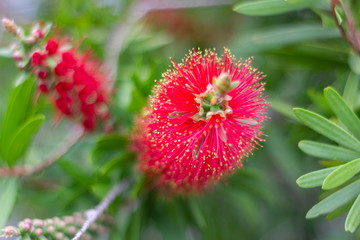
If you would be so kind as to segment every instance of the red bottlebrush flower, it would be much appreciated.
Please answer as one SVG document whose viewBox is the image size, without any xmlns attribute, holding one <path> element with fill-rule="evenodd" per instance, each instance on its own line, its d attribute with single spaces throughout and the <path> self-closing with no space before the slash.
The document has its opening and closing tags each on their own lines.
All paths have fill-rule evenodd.
<svg viewBox="0 0 360 240">
<path fill-rule="evenodd" d="M 49 55 L 53 55 L 53 54 L 57 53 L 59 46 L 58 42 L 56 41 L 58 40 L 53 39 L 49 39 L 47 43 L 45 48 L 46 50 Z"/>
<path fill-rule="evenodd" d="M 46 54 L 43 54 L 39 52 L 34 52 L 32 55 L 31 61 L 33 66 L 35 66 L 43 64 L 43 63 L 47 56 Z"/>
<path fill-rule="evenodd" d="M 84 53 L 80 53 L 68 37 L 61 37 L 57 34 L 44 41 L 39 41 L 45 38 L 49 30 L 47 25 L 42 28 L 42 24 L 38 24 L 32 28 L 31 35 L 16 26 L 14 22 L 8 19 L 3 19 L 2 22 L 5 28 L 8 32 L 16 35 L 21 38 L 21 44 L 15 45 L 13 56 L 19 69 L 25 70 L 37 77 L 38 83 L 38 92 L 35 99 L 36 102 L 41 95 L 46 95 L 58 111 L 59 115 L 56 119 L 62 119 L 60 115 L 65 115 L 70 118 L 81 123 L 86 130 L 94 130 L 98 123 L 102 122 L 105 130 L 110 129 L 111 123 L 109 109 L 109 100 L 111 92 L 110 86 L 111 82 L 101 63 L 88 52 Z M 31 58 L 31 64 L 29 67 L 27 63 L 21 60 Z"/>
<path fill-rule="evenodd" d="M 219 59 L 212 51 L 199 52 L 194 50 L 180 65 L 173 62 L 173 69 L 164 74 L 164 78 L 156 85 L 145 115 L 138 122 L 138 131 L 134 136 L 134 147 L 139 153 L 139 169 L 153 179 L 156 187 L 173 192 L 199 191 L 242 166 L 242 160 L 250 154 L 262 140 L 261 122 L 266 119 L 265 110 L 268 105 L 262 95 L 264 83 L 258 82 L 264 77 L 250 66 L 252 59 L 242 62 L 236 62 L 227 49 Z"/>
</svg>

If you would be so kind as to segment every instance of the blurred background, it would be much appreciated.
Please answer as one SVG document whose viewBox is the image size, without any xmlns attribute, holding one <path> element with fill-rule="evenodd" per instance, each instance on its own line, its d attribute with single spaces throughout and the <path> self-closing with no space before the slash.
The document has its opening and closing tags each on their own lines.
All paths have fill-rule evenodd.
<svg viewBox="0 0 360 240">
<path fill-rule="evenodd" d="M 168 199 L 151 192 L 141 193 L 138 199 L 130 203 L 123 200 L 117 203 L 120 208 L 113 207 L 109 210 L 116 215 L 117 223 L 110 235 L 110 239 L 191 239 L 234 239 L 288 240 L 313 239 L 320 240 L 357 239 L 344 231 L 344 217 L 326 221 L 322 217 L 312 220 L 305 220 L 306 213 L 318 200 L 320 189 L 303 190 L 296 185 L 296 179 L 303 174 L 320 168 L 318 160 L 301 153 L 297 146 L 299 139 L 319 139 L 318 135 L 298 122 L 293 115 L 291 108 L 297 106 L 311 109 L 328 117 L 332 115 L 324 100 L 322 90 L 329 85 L 342 92 L 349 73 L 350 49 L 331 19 L 329 1 L 323 0 L 312 9 L 304 9 L 273 16 L 247 16 L 233 11 L 233 6 L 240 1 L 207 0 L 182 1 L 78 0 L 1 0 L 0 5 L 0 17 L 12 18 L 20 25 L 30 25 L 37 21 L 52 22 L 61 34 L 70 36 L 77 42 L 82 42 L 80 49 L 89 49 L 105 62 L 114 80 L 113 116 L 120 134 L 132 130 L 133 118 L 145 106 L 155 80 L 159 80 L 170 64 L 169 56 L 179 63 L 191 48 L 214 49 L 221 55 L 224 47 L 229 48 L 238 60 L 254 56 L 253 65 L 266 75 L 266 94 L 273 107 L 269 110 L 270 119 L 265 122 L 266 142 L 244 164 L 244 168 L 203 195 Z M 40 175 L 29 177 L 23 179 L 11 222 L 15 223 L 25 217 L 44 218 L 63 215 L 92 207 L 102 198 L 114 179 L 132 172 L 134 156 L 127 153 L 121 145 L 109 146 L 110 156 L 103 154 L 98 145 L 100 135 L 94 134 L 77 145 L 56 164 Z M 62 143 L 71 123 L 64 121 L 56 128 L 52 126 L 52 109 L 45 105 L 43 110 L 49 115 L 26 158 L 27 164 L 36 164 Z M 1 86 L 0 91 L 0 119 L 4 112 L 11 87 L 18 72 L 14 62 L 0 57 Z M 108 158 L 127 157 L 127 161 L 119 160 L 111 170 L 103 168 Z M 11 38 L 0 29 L 0 48 L 11 45 Z"/>
</svg>

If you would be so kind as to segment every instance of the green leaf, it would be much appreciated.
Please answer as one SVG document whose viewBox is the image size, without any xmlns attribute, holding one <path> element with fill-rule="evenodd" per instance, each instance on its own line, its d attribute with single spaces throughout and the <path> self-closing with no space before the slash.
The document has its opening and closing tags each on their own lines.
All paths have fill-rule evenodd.
<svg viewBox="0 0 360 240">
<path fill-rule="evenodd" d="M 4 158 L 7 159 L 8 163 L 11 165 L 24 154 L 30 142 L 30 141 L 34 134 L 36 134 L 38 130 L 42 124 L 46 116 L 42 115 L 36 115 L 28 120 L 20 127 L 15 135 L 11 140 L 8 146 L 8 148 L 4 150 Z"/>
<path fill-rule="evenodd" d="M 32 100 L 34 83 L 35 83 L 31 77 L 25 77 L 23 74 L 17 81 L 21 83 L 12 90 L 8 103 L 7 109 L 5 113 L 3 123 L 1 127 L 0 138 L 0 155 L 4 158 L 5 162 L 9 160 L 4 157 L 4 152 L 8 149 L 11 141 L 17 132 L 24 122 L 28 117 L 32 109 L 31 106 L 32 106 L 33 98 Z"/>
<path fill-rule="evenodd" d="M 360 158 L 360 153 L 342 147 L 331 145 L 329 144 L 306 140 L 303 140 L 299 142 L 299 148 L 304 152 L 309 155 L 325 159 L 340 161 L 345 161 L 347 162 L 357 158 Z"/>
<path fill-rule="evenodd" d="M 348 77 L 344 90 L 343 94 L 343 98 L 344 100 L 351 109 L 353 109 L 354 105 L 355 104 L 358 91 L 359 81 L 358 76 L 352 72 L 351 72 Z"/>
<path fill-rule="evenodd" d="M 296 182 L 297 183 L 299 187 L 305 188 L 309 188 L 321 186 L 322 185 L 324 180 L 330 173 L 334 171 L 337 167 L 330 167 L 332 168 L 327 168 L 316 171 L 311 172 L 304 175 L 297 179 Z"/>
<path fill-rule="evenodd" d="M 61 158 L 58 162 L 59 165 L 65 172 L 68 175 L 76 182 L 80 184 L 85 187 L 89 187 L 96 179 L 94 179 L 91 173 L 90 173 L 79 164 L 74 162 L 67 159 Z"/>
<path fill-rule="evenodd" d="M 252 16 L 266 16 L 280 14 L 297 10 L 314 6 L 319 0 L 303 0 L 294 2 L 294 1 L 289 2 L 285 0 L 259 0 L 257 1 L 249 1 L 240 3 L 234 6 L 233 10 L 239 13 Z"/>
<path fill-rule="evenodd" d="M 5 225 L 8 219 L 9 218 L 13 208 L 16 200 L 17 190 L 18 185 L 17 184 L 17 179 L 15 178 L 10 178 L 6 179 L 0 179 L 0 190 L 1 188 L 0 195 L 0 225 L 0 229 L 2 229 Z"/>
<path fill-rule="evenodd" d="M 348 63 L 351 69 L 355 74 L 360 75 L 360 56 L 358 54 L 352 53 L 353 54 L 349 54 L 349 56 Z"/>
<path fill-rule="evenodd" d="M 125 152 L 120 152 L 113 158 L 109 158 L 107 162 L 102 165 L 101 166 L 98 171 L 104 175 L 107 175 L 109 172 L 113 170 L 118 171 L 119 168 L 118 167 L 122 166 L 131 161 L 134 157 L 132 153 Z"/>
<path fill-rule="evenodd" d="M 316 13 L 321 19 L 322 20 L 322 24 L 324 27 L 325 28 L 331 28 L 336 27 L 336 25 L 333 17 L 329 13 L 328 11 L 315 8 L 313 8 L 312 11 Z"/>
<path fill-rule="evenodd" d="M 330 174 L 327 176 L 323 183 L 322 188 L 326 190 L 334 188 L 344 183 L 348 180 L 355 175 L 355 174 L 360 168 L 360 158 L 352 161 L 341 166 L 340 166 Z"/>
<path fill-rule="evenodd" d="M 283 101 L 278 98 L 276 98 L 272 99 L 272 98 L 268 101 L 271 102 L 271 107 L 278 112 L 288 118 L 293 120 L 298 121 L 298 120 L 294 114 L 292 110 L 292 108 L 289 104 L 284 101 Z"/>
<path fill-rule="evenodd" d="M 200 228 L 205 228 L 207 227 L 206 218 L 204 215 L 203 211 L 201 208 L 200 202 L 195 198 L 189 198 L 188 201 L 187 201 L 192 214 L 197 224 Z"/>
<path fill-rule="evenodd" d="M 323 28 L 320 24 L 305 24 L 293 23 L 291 24 L 283 25 L 261 29 L 251 33 L 244 34 L 238 39 L 236 39 L 236 43 L 234 43 L 234 50 L 239 53 L 251 53 L 271 50 L 285 47 L 305 42 L 319 40 L 335 38 L 340 37 L 339 31 L 335 28 L 327 29 Z"/>
<path fill-rule="evenodd" d="M 341 121 L 347 128 L 348 130 L 354 134 L 356 138 L 360 139 L 360 121 L 358 117 L 356 115 L 345 102 L 342 98 L 333 88 L 329 87 L 327 87 L 324 91 L 324 95 L 328 104 L 332 110 Z"/>
<path fill-rule="evenodd" d="M 332 194 L 318 203 L 309 210 L 306 216 L 306 218 L 314 218 L 322 214 L 324 214 L 328 213 L 345 204 L 356 197 L 360 192 L 360 180 L 358 180 L 341 189 Z"/>
<path fill-rule="evenodd" d="M 360 142 L 354 137 L 334 123 L 330 121 L 322 116 L 313 112 L 304 109 L 297 108 L 293 109 L 295 114 L 303 123 L 317 132 L 340 144 L 341 145 L 347 147 L 356 151 L 360 149 Z"/>
<path fill-rule="evenodd" d="M 341 216 L 350 210 L 351 206 L 353 205 L 354 201 L 349 201 L 349 202 L 342 206 L 329 213 L 326 217 L 326 220 L 329 221 L 335 219 L 340 216 Z"/>
<path fill-rule="evenodd" d="M 100 165 L 103 166 L 108 163 L 109 159 L 112 159 L 120 154 L 122 149 L 125 147 L 128 141 L 124 136 L 116 134 L 111 134 L 103 137 L 98 140 L 96 146 L 93 151 L 91 155 L 91 158 L 92 162 Z"/>
<path fill-rule="evenodd" d="M 353 233 L 356 229 L 360 223 L 360 194 L 359 194 L 351 208 L 347 216 L 345 223 L 345 230 Z"/>
<path fill-rule="evenodd" d="M 319 164 L 327 168 L 329 167 L 333 167 L 342 165 L 347 162 L 342 161 L 328 160 L 321 160 L 320 159 Z"/>
</svg>

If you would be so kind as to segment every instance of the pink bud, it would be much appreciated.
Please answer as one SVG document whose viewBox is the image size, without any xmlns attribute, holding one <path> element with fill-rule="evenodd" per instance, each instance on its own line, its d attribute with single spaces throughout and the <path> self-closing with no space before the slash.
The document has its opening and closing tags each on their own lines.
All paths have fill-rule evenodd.
<svg viewBox="0 0 360 240">
<path fill-rule="evenodd" d="M 24 228 L 26 231 L 30 231 L 32 226 L 31 225 L 30 223 L 26 222 L 24 224 Z"/>
<path fill-rule="evenodd" d="M 24 56 L 24 52 L 20 50 L 16 50 L 15 52 L 14 50 L 13 57 L 15 61 L 20 61 L 22 60 Z"/>
<path fill-rule="evenodd" d="M 33 225 L 40 227 L 42 227 L 44 223 L 43 220 L 39 219 L 34 219 L 33 221 Z"/>
<path fill-rule="evenodd" d="M 35 43 L 37 39 L 33 36 L 27 36 L 25 39 L 25 43 L 29 45 L 31 45 Z"/>
<path fill-rule="evenodd" d="M 69 226 L 67 230 L 67 233 L 70 235 L 75 235 L 77 231 L 77 228 L 74 226 Z"/>
<path fill-rule="evenodd" d="M 18 29 L 14 21 L 15 20 L 11 20 L 7 18 L 3 18 L 2 20 L 2 24 L 6 32 L 7 31 L 9 33 L 16 35 L 18 30 Z"/>
<path fill-rule="evenodd" d="M 32 221 L 30 218 L 27 218 L 25 219 L 24 220 L 25 223 L 30 223 L 31 225 Z"/>
<path fill-rule="evenodd" d="M 37 228 L 35 231 L 35 233 L 38 237 L 39 236 L 43 235 L 43 230 L 41 228 Z"/>
<path fill-rule="evenodd" d="M 64 234 L 61 232 L 57 232 L 55 236 L 56 239 L 58 240 L 62 240 L 64 238 Z"/>
<path fill-rule="evenodd" d="M 49 234 L 53 234 L 55 231 L 56 230 L 54 226 L 51 225 L 46 228 L 48 229 L 46 229 Z"/>
<path fill-rule="evenodd" d="M 32 35 L 37 39 L 42 39 L 44 36 L 44 34 L 42 30 L 40 29 L 35 29 L 32 31 Z"/>
</svg>

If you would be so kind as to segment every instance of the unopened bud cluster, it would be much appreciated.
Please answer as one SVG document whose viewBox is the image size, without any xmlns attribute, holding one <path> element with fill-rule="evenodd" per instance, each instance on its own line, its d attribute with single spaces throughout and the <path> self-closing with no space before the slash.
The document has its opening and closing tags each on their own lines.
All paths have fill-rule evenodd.
<svg viewBox="0 0 360 240">
<path fill-rule="evenodd" d="M 10 226 L 6 227 L 2 230 L 3 234 L 1 237 L 13 237 L 17 236 L 24 240 L 36 239 L 43 240 L 51 239 L 58 240 L 68 240 L 74 237 L 86 220 L 86 213 L 76 213 L 71 216 L 65 216 L 61 218 L 56 217 L 48 219 L 30 219 L 28 218 L 18 223 L 18 228 Z M 97 222 L 91 224 L 88 232 L 82 235 L 81 239 L 86 240 L 90 240 L 99 235 L 107 234 L 109 231 L 108 227 L 114 225 L 114 220 L 111 216 L 103 214 L 97 220 Z"/>
<path fill-rule="evenodd" d="M 39 24 L 34 25 L 29 32 L 25 32 L 22 28 L 16 25 L 14 21 L 6 18 L 2 18 L 2 24 L 6 32 L 7 32 L 13 35 L 17 38 L 17 42 L 11 47 L 12 49 L 13 57 L 16 62 L 17 66 L 20 70 L 25 70 L 30 68 L 30 59 L 29 54 L 33 48 L 37 47 L 42 41 L 49 31 L 50 27 L 49 25 Z"/>
</svg>

